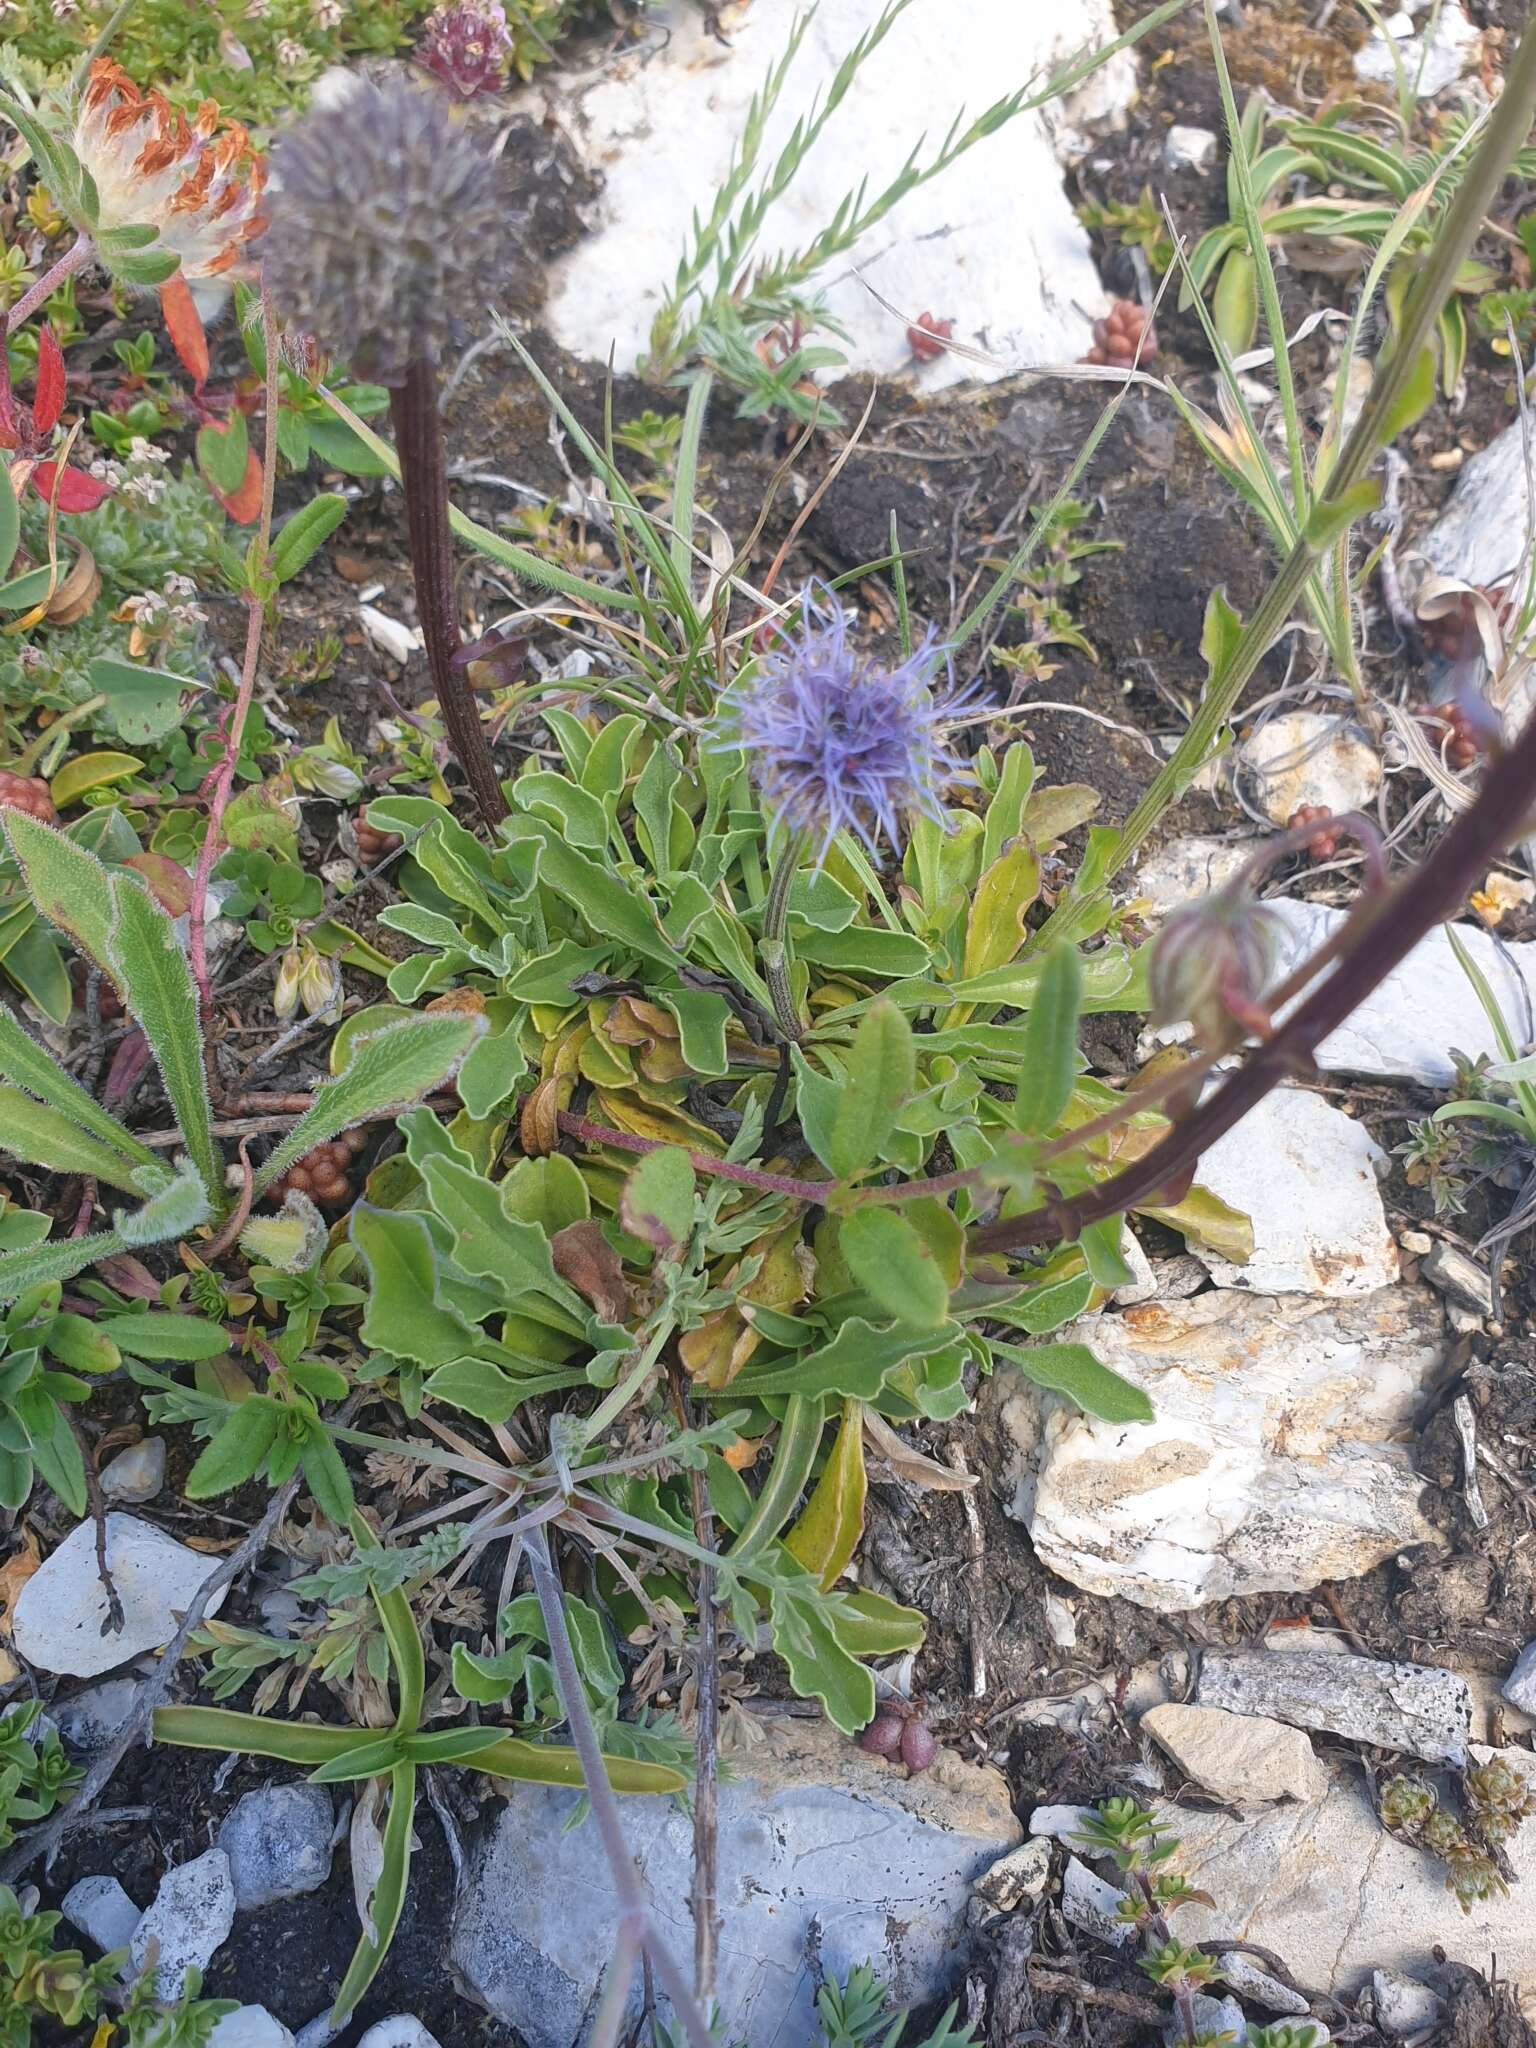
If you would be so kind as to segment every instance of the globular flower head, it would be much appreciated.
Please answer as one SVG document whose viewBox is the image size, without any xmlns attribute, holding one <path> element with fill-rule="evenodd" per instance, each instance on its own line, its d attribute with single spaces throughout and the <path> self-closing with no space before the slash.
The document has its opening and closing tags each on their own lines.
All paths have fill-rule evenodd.
<svg viewBox="0 0 1536 2048">
<path fill-rule="evenodd" d="M 460 342 L 491 296 L 504 266 L 507 208 L 495 164 L 455 127 L 440 100 L 402 86 L 386 90 L 360 83 L 339 105 L 315 108 L 276 144 L 270 228 L 263 251 L 264 277 L 281 318 L 310 333 L 359 375 L 398 384 L 413 361 L 440 359 Z"/>
<path fill-rule="evenodd" d="M 502 90 L 514 42 L 500 0 L 445 0 L 426 18 L 415 60 L 463 100 Z"/>
<path fill-rule="evenodd" d="M 851 829 L 874 851 L 880 833 L 899 846 L 902 816 L 914 813 L 942 822 L 940 789 L 963 774 L 962 765 L 943 743 L 943 723 L 957 708 L 954 695 L 935 696 L 930 680 L 945 658 L 931 631 L 906 660 L 889 668 L 852 645 L 843 613 L 830 592 L 809 584 L 802 595 L 800 636 L 770 651 L 733 702 L 727 730 L 714 744 L 743 750 L 763 801 L 782 824 L 813 839 L 822 860 L 838 832 Z"/>
<path fill-rule="evenodd" d="M 1152 946 L 1148 974 L 1151 1020 L 1155 1027 L 1189 1021 L 1207 1046 L 1219 1041 L 1235 1023 L 1244 1033 L 1267 1033 L 1270 1019 L 1262 1001 L 1277 964 L 1278 930 L 1275 914 L 1257 900 L 1241 876 L 1234 884 L 1181 907 L 1168 917 Z"/>
<path fill-rule="evenodd" d="M 104 57 L 93 62 L 71 140 L 76 154 L 94 181 L 100 210 L 96 226 L 100 233 L 131 225 L 153 226 L 157 248 L 180 257 L 179 276 L 191 282 L 221 277 L 243 266 L 249 245 L 265 228 L 261 207 L 266 175 L 265 165 L 240 124 L 221 122 L 217 102 L 204 101 L 190 122 L 158 92 L 143 93 L 120 66 Z"/>
</svg>

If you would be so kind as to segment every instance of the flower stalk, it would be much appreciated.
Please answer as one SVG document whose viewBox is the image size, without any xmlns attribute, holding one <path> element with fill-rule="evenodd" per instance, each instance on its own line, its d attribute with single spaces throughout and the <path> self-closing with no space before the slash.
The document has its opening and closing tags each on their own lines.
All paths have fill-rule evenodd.
<svg viewBox="0 0 1536 2048">
<path fill-rule="evenodd" d="M 408 365 L 403 381 L 391 388 L 390 401 L 407 521 L 408 542 L 420 621 L 434 690 L 455 756 L 465 774 L 481 816 L 493 831 L 509 813 L 466 670 L 454 660 L 462 644 L 455 593 L 445 451 L 435 365 L 420 357 Z"/>
<path fill-rule="evenodd" d="M 5 331 L 7 336 L 17 331 L 68 279 L 84 270 L 95 256 L 95 246 L 90 234 L 80 232 L 73 243 L 16 302 L 7 313 Z"/>
<path fill-rule="evenodd" d="M 808 845 L 804 832 L 788 831 L 783 834 L 781 846 L 771 872 L 763 907 L 759 953 L 776 1020 L 786 1041 L 798 1043 L 805 1031 L 793 992 L 786 935 L 789 899 L 793 883 Z"/>
</svg>

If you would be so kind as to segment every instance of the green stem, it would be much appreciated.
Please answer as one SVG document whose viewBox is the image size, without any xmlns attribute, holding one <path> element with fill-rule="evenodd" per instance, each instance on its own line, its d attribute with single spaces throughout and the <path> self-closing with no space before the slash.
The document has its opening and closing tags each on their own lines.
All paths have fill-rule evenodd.
<svg viewBox="0 0 1536 2048">
<path fill-rule="evenodd" d="M 798 1010 L 791 983 L 789 953 L 786 936 L 790 890 L 807 846 L 806 834 L 788 831 L 773 866 L 763 908 L 759 953 L 774 1012 L 784 1038 L 795 1044 L 803 1037 L 805 1027 Z"/>
<path fill-rule="evenodd" d="M 1302 532 L 1232 650 L 1213 672 L 1200 707 L 1164 772 L 1127 819 L 1106 881 L 1142 848 L 1166 808 L 1181 796 L 1210 753 L 1239 698 L 1266 653 L 1289 622 L 1295 606 L 1322 553 L 1337 535 L 1332 518 L 1365 476 L 1378 453 L 1407 423 L 1401 415 L 1440 313 L 1514 159 L 1528 138 L 1536 105 L 1536 34 L 1526 33 L 1517 48 L 1483 136 L 1405 304 L 1400 329 L 1389 354 L 1379 363 L 1373 385 L 1307 527 L 1324 537 L 1320 546 Z"/>
</svg>

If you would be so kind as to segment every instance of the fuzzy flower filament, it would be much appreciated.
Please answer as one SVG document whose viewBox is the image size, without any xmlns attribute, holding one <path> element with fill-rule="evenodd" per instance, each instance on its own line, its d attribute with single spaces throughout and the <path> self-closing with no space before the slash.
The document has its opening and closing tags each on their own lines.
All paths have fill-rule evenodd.
<svg viewBox="0 0 1536 2048">
<path fill-rule="evenodd" d="M 799 601 L 803 625 L 797 638 L 767 654 L 733 705 L 729 731 L 715 744 L 743 749 L 750 773 L 767 808 L 790 833 L 814 847 L 819 867 L 840 831 L 852 831 L 875 853 L 880 834 L 899 849 L 904 818 L 919 814 L 942 823 L 941 789 L 962 774 L 961 764 L 943 742 L 943 725 L 957 707 L 953 697 L 935 697 L 930 680 L 944 657 L 932 631 L 905 660 L 890 668 L 852 645 L 844 614 L 829 591 L 810 584 Z"/>
</svg>

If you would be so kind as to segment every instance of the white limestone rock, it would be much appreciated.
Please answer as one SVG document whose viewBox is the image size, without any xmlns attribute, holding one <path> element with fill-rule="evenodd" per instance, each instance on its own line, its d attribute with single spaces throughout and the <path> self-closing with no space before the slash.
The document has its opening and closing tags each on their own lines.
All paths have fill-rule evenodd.
<svg viewBox="0 0 1536 2048">
<path fill-rule="evenodd" d="M 820 281 L 852 368 L 887 375 L 912 371 L 905 323 L 926 311 L 955 321 L 956 340 L 985 349 L 992 366 L 945 353 L 920 371 L 925 388 L 1007 374 L 1026 363 L 1068 363 L 1082 357 L 1105 296 L 1086 236 L 1066 196 L 1051 131 L 1116 118 L 1134 95 L 1135 59 L 1124 53 L 1098 72 L 1073 103 L 1046 116 L 1023 113 L 904 200 Z M 588 73 L 564 80 L 558 115 L 605 180 L 595 232 L 554 265 L 545 319 L 557 341 L 577 352 L 630 370 L 649 349 L 652 323 L 688 247 L 695 213 L 706 216 L 736 150 L 749 103 L 784 52 L 798 0 L 760 0 L 731 16 L 729 43 L 716 39 L 690 0 L 663 0 L 645 13 L 650 32 Z M 967 0 L 963 36 L 950 9 L 925 5 L 906 12 L 863 66 L 825 133 L 767 214 L 758 246 L 764 256 L 806 247 L 861 181 L 872 197 L 898 172 L 921 135 L 928 155 L 961 105 L 974 112 L 1118 32 L 1109 0 L 1057 0 L 1049 7 L 1020 6 L 1017 0 Z M 766 126 L 756 185 L 873 17 L 867 0 L 823 0 Z M 542 77 L 530 96 L 542 118 L 555 88 Z M 887 312 L 860 278 L 901 311 Z"/>
<path fill-rule="evenodd" d="M 1142 1716 L 1141 1729 L 1152 1736 L 1187 1779 L 1223 1803 L 1245 1810 L 1287 1799 L 1305 1803 L 1321 1798 L 1327 1792 L 1328 1778 L 1303 1730 L 1272 1718 L 1230 1712 L 1207 1706 L 1170 1702 L 1152 1708 Z"/>
<path fill-rule="evenodd" d="M 1237 767 L 1273 824 L 1284 827 L 1298 808 L 1315 804 L 1338 814 L 1362 809 L 1372 801 L 1381 785 L 1382 765 L 1379 755 L 1358 731 L 1334 716 L 1302 710 L 1279 714 L 1261 725 L 1237 750 Z"/>
<path fill-rule="evenodd" d="M 1398 89 L 1400 72 L 1419 99 L 1433 98 L 1477 67 L 1482 39 L 1457 0 L 1445 0 L 1426 35 L 1417 31 L 1411 14 L 1400 11 L 1385 18 L 1354 57 L 1354 74 L 1363 81 Z"/>
<path fill-rule="evenodd" d="M 1251 1220 L 1254 1236 L 1253 1255 L 1240 1265 L 1194 1245 L 1217 1285 L 1273 1293 L 1302 1293 L 1336 1297 L 1371 1294 L 1399 1279 L 1397 1249 L 1386 1220 L 1377 1173 L 1387 1157 L 1363 1125 L 1316 1093 L 1290 1087 L 1273 1091 L 1201 1157 L 1198 1182 Z"/>
<path fill-rule="evenodd" d="M 167 1870 L 154 1900 L 139 1922 L 130 1942 L 131 1959 L 136 1974 L 149 1966 L 152 1943 L 159 1995 L 169 2000 L 182 1995 L 186 1970 L 195 1968 L 203 1972 L 232 1929 L 236 1904 L 228 1857 L 218 1847 L 189 1862 Z"/>
<path fill-rule="evenodd" d="M 193 1551 L 150 1524 L 118 1511 L 106 1515 L 106 1559 L 123 1608 L 124 1626 L 119 1632 L 103 1634 L 109 1606 L 98 1572 L 94 1526 L 88 1519 L 78 1525 L 24 1585 L 13 1614 L 13 1638 L 17 1652 L 35 1669 L 81 1677 L 95 1677 L 169 1641 L 204 1581 L 219 1569 L 222 1560 Z M 226 1595 L 222 1587 L 209 1601 L 206 1613 L 216 1615 Z"/>
<path fill-rule="evenodd" d="M 1016 1493 L 1042 1563 L 1084 1590 L 1173 1613 L 1244 1593 L 1299 1590 L 1364 1572 L 1405 1546 L 1437 1540 L 1419 1508 L 1421 1487 L 1405 1442 L 1443 1350 L 1438 1306 L 1420 1290 L 1398 1285 L 1365 1297 L 1325 1300 L 1226 1291 L 1082 1318 L 1068 1334 L 1150 1395 L 1155 1419 L 1126 1426 L 1094 1420 L 1057 1397 L 1045 1396 L 1034 1483 Z"/>
</svg>

